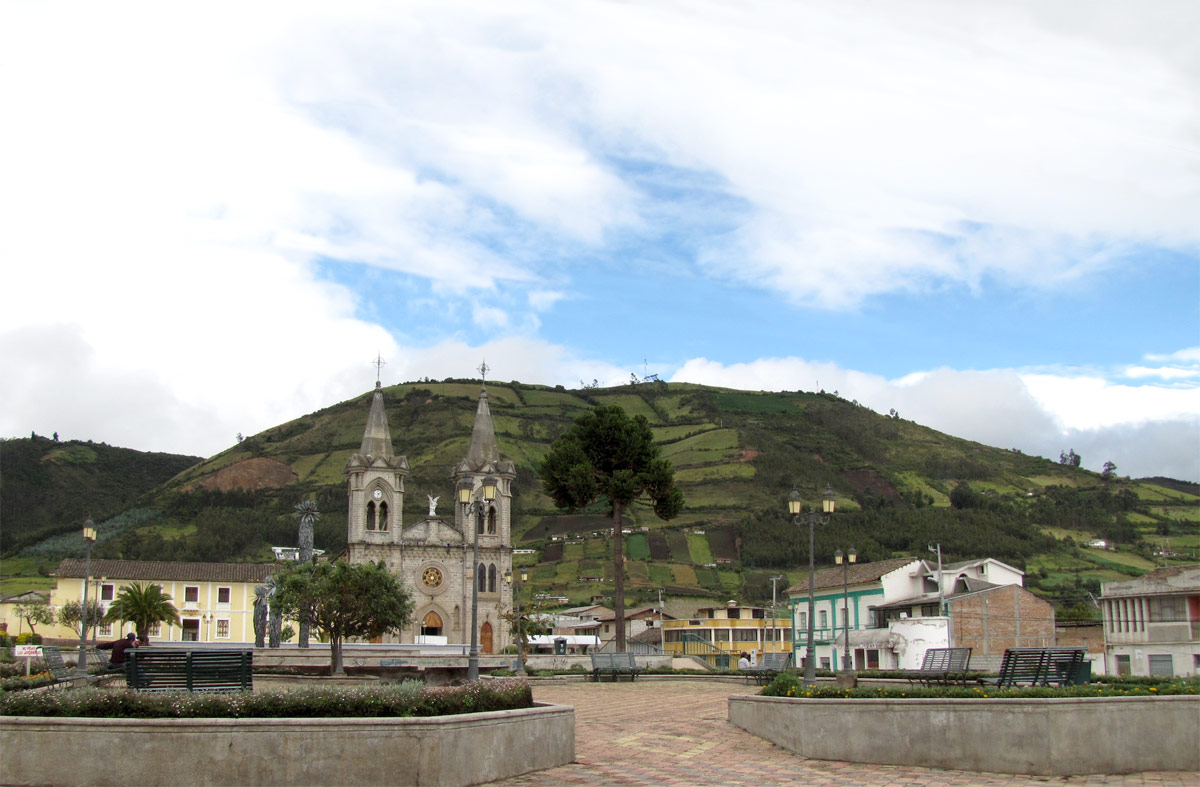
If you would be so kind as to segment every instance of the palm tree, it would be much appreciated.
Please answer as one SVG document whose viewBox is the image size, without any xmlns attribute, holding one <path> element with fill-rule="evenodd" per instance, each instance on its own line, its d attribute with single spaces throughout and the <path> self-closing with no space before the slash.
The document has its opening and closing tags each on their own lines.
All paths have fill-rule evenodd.
<svg viewBox="0 0 1200 787">
<path fill-rule="evenodd" d="M 104 616 L 104 622 L 127 621 L 134 624 L 138 639 L 143 643 L 147 642 L 149 629 L 156 623 L 168 622 L 180 625 L 181 621 L 177 610 L 171 602 L 171 596 L 165 593 L 160 585 L 145 583 L 133 583 L 122 588 Z"/>
<path fill-rule="evenodd" d="M 295 506 L 299 520 L 298 544 L 299 548 L 299 562 L 305 564 L 311 561 L 313 552 L 313 528 L 315 521 L 320 518 L 316 501 L 308 500 L 303 500 Z M 302 613 L 299 622 L 298 648 L 309 648 L 310 624 L 306 613 Z"/>
</svg>

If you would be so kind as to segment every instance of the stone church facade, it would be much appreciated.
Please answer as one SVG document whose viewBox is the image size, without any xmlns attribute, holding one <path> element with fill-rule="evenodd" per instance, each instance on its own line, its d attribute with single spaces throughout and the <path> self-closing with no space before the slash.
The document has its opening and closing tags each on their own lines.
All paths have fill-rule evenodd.
<svg viewBox="0 0 1200 787">
<path fill-rule="evenodd" d="M 376 383 L 360 451 L 349 458 L 345 470 L 350 491 L 346 558 L 352 563 L 384 561 L 414 596 L 414 618 L 401 635 L 385 641 L 463 644 L 470 642 L 472 582 L 478 582 L 478 640 L 480 653 L 497 653 L 512 642 L 509 622 L 502 617 L 512 609 L 512 586 L 504 580 L 512 565 L 511 528 L 512 483 L 516 475 L 513 463 L 500 458 L 486 391 L 481 391 L 468 452 L 451 474 L 452 487 L 439 499 L 454 512 L 452 521 L 436 514 L 437 499 L 431 500 L 425 518 L 410 524 L 404 523 L 404 481 L 410 470 L 406 456 L 395 454 L 387 421 L 381 382 Z M 482 498 L 482 481 L 490 475 L 497 480 L 497 498 L 487 506 Z M 472 489 L 472 511 L 458 503 L 458 487 L 468 483 Z M 479 565 L 473 567 L 473 539 L 479 526 Z"/>
</svg>

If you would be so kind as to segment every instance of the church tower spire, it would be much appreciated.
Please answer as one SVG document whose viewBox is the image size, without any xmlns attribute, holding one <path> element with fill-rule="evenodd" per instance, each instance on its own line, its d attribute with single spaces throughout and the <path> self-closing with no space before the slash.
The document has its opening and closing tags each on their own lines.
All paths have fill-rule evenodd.
<svg viewBox="0 0 1200 787">
<path fill-rule="evenodd" d="M 470 443 L 467 454 L 466 461 L 473 469 L 477 470 L 486 464 L 499 462 L 499 451 L 492 418 L 490 411 L 486 389 L 482 389 L 480 395 Z"/>
<path fill-rule="evenodd" d="M 395 455 L 387 420 L 382 384 L 377 380 L 368 415 L 360 450 L 349 458 L 345 470 L 349 486 L 347 550 L 352 562 L 371 558 L 378 546 L 400 543 L 402 535 L 403 483 L 410 470 L 406 457 Z"/>
</svg>

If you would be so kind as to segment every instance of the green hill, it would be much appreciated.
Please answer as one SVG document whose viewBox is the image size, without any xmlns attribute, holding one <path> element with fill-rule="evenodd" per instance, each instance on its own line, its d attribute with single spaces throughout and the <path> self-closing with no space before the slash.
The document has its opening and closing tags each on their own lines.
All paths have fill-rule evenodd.
<svg viewBox="0 0 1200 787">
<path fill-rule="evenodd" d="M 1194 484 L 1159 480 L 1110 479 L 1058 462 L 963 440 L 823 393 L 757 393 L 684 384 L 651 383 L 604 389 L 569 390 L 511 383 L 487 386 L 502 456 L 518 465 L 514 502 L 514 547 L 535 550 L 516 559 L 532 565 L 532 592 L 566 596 L 574 603 L 611 592 L 612 562 L 603 509 L 572 514 L 556 510 L 541 492 L 534 470 L 554 439 L 587 407 L 613 403 L 648 419 L 687 499 L 682 516 L 664 523 L 636 505 L 630 512 L 627 587 L 634 603 L 656 597 L 656 591 L 714 599 L 770 600 L 770 576 L 783 572 L 798 582 L 808 561 L 806 541 L 784 513 L 787 494 L 795 486 L 814 504 L 827 483 L 838 495 L 839 514 L 817 533 L 816 561 L 827 566 L 835 549 L 855 546 L 863 560 L 926 554 L 927 544 L 940 540 L 946 561 L 990 555 L 1028 570 L 1030 587 L 1069 607 L 1097 591 L 1099 581 L 1139 574 L 1164 558 L 1188 559 L 1200 545 L 1200 498 Z M 296 528 L 291 506 L 307 496 L 316 499 L 322 514 L 315 545 L 334 553 L 344 547 L 347 497 L 342 468 L 360 444 L 370 398 L 366 394 L 271 428 L 177 474 L 140 503 L 143 508 L 104 528 L 95 553 L 105 557 L 175 560 L 269 560 L 269 546 L 293 544 Z M 451 468 L 465 455 L 479 390 L 477 380 L 397 384 L 384 390 L 396 453 L 407 455 L 412 471 L 406 484 L 406 521 L 424 516 L 426 492 L 449 499 Z M 1117 544 L 1117 552 L 1085 546 L 1096 537 Z"/>
</svg>

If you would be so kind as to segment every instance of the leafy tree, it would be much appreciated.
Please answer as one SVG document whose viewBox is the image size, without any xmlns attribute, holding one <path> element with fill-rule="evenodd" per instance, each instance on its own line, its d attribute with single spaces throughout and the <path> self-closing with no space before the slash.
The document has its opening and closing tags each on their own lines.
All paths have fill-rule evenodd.
<svg viewBox="0 0 1200 787">
<path fill-rule="evenodd" d="M 951 506 L 956 509 L 961 509 L 976 508 L 980 507 L 980 499 L 978 494 L 965 482 L 960 482 L 955 487 L 949 496 Z"/>
<path fill-rule="evenodd" d="M 61 606 L 58 612 L 58 622 L 63 625 L 72 628 L 73 632 L 86 637 L 86 633 L 83 629 L 83 604 L 77 601 L 67 603 Z M 98 626 L 105 611 L 98 600 L 89 599 L 87 605 L 87 629 L 94 629 Z"/>
<path fill-rule="evenodd" d="M 35 625 L 52 625 L 55 620 L 55 612 L 45 600 L 40 598 L 18 604 L 14 610 L 17 616 L 23 619 L 29 627 L 31 633 L 36 634 Z"/>
<path fill-rule="evenodd" d="M 1101 475 L 1103 479 L 1106 483 L 1112 480 L 1115 476 L 1117 468 L 1116 464 L 1110 460 L 1109 460 L 1104 463 Z"/>
<path fill-rule="evenodd" d="M 397 633 L 411 620 L 414 605 L 410 594 L 382 561 L 378 563 L 354 564 L 339 562 L 297 564 L 286 568 L 276 576 L 275 602 L 286 616 L 300 618 L 302 614 L 329 637 L 332 674 L 343 674 L 342 645 L 345 639 L 353 637 L 375 638 L 389 632 Z"/>
<path fill-rule="evenodd" d="M 143 643 L 148 642 L 149 631 L 154 624 L 165 622 L 180 625 L 180 617 L 169 594 L 165 593 L 160 585 L 136 582 L 122 588 L 104 616 L 104 622 L 125 621 L 133 623 L 139 640 Z"/>
<path fill-rule="evenodd" d="M 577 510 L 598 501 L 606 501 L 613 521 L 614 543 L 614 598 L 616 646 L 619 651 L 625 650 L 624 603 L 624 558 L 622 542 L 622 511 L 636 500 L 648 498 L 656 515 L 665 521 L 680 514 L 684 503 L 683 494 L 674 484 L 674 472 L 670 461 L 662 457 L 646 418 L 640 415 L 630 418 L 620 406 L 611 405 L 596 408 L 578 417 L 570 429 L 554 442 L 538 470 L 544 491 L 560 509 Z"/>
</svg>

